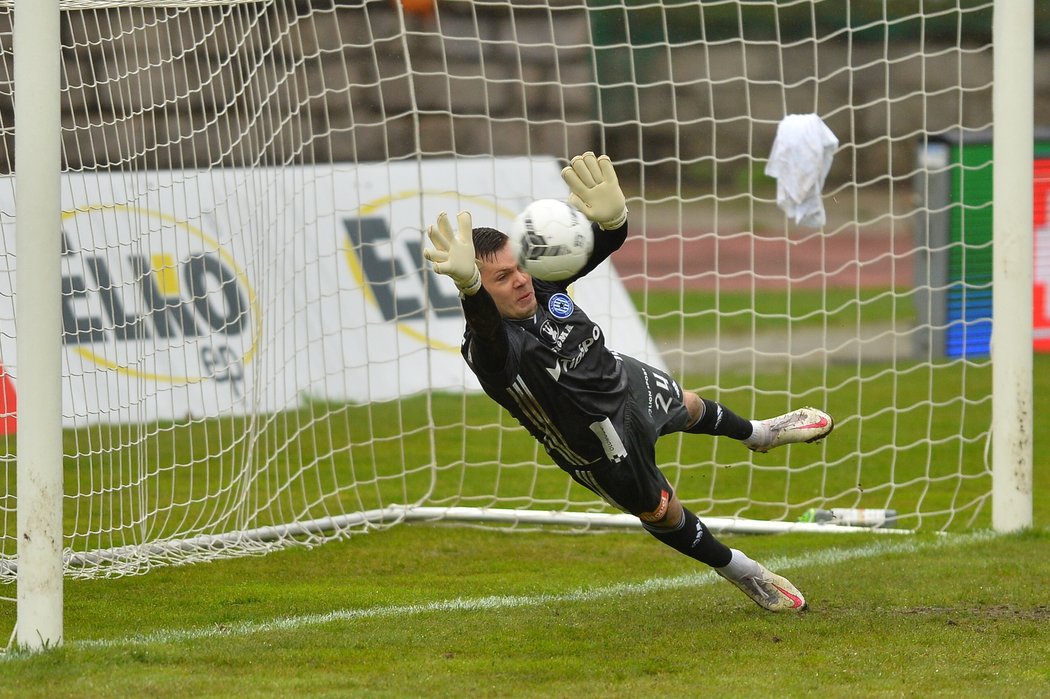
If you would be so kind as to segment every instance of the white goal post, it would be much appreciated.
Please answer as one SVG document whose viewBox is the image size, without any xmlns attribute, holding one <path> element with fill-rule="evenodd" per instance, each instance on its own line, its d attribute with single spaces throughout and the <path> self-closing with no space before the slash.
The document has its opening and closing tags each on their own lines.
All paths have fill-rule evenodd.
<svg viewBox="0 0 1050 699">
<path fill-rule="evenodd" d="M 16 645 L 37 649 L 62 643 L 62 577 L 103 577 L 329 541 L 406 522 L 465 522 L 525 531 L 556 524 L 577 531 L 637 525 L 574 483 L 483 393 L 457 353 L 463 323 L 454 288 L 422 265 L 423 229 L 442 210 L 471 209 L 476 224 L 503 227 L 531 199 L 567 195 L 557 173 L 565 158 L 588 149 L 611 155 L 629 199 L 631 236 L 623 249 L 572 292 L 617 349 L 666 368 L 687 387 L 755 418 L 814 403 L 835 415 L 837 428 L 828 441 L 758 456 L 730 441 L 675 434 L 660 441 L 659 461 L 684 502 L 719 532 L 856 531 L 800 521 L 809 509 L 892 509 L 898 531 L 1018 530 L 1032 524 L 1033 345 L 1047 347 L 1033 331 L 1033 289 L 1050 287 L 1048 260 L 1050 232 L 1034 231 L 1032 210 L 1045 211 L 1050 184 L 1035 177 L 1033 0 L 855 3 L 844 0 L 664 2 L 623 0 L 481 0 L 169 1 L 15 0 L 0 6 L 0 377 L 0 461 L 7 472 L 0 543 L 0 583 L 17 586 Z M 777 205 L 777 181 L 764 173 L 779 122 L 790 114 L 818 114 L 839 140 L 822 194 L 824 227 L 800 226 Z"/>
</svg>

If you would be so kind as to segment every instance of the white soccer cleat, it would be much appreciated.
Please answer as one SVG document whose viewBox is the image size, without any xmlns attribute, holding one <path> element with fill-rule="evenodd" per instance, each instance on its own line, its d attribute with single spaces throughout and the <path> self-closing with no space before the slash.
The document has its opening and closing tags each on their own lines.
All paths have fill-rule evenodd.
<svg viewBox="0 0 1050 699">
<path fill-rule="evenodd" d="M 832 418 L 826 413 L 813 407 L 804 407 L 787 414 L 760 421 L 751 437 L 745 440 L 745 444 L 753 451 L 764 453 L 781 446 L 798 443 L 812 443 L 822 439 L 832 432 L 834 425 Z"/>
<path fill-rule="evenodd" d="M 742 576 L 738 579 L 734 579 L 716 569 L 717 573 L 736 586 L 760 606 L 765 609 L 774 612 L 800 612 L 808 610 L 808 605 L 802 593 L 785 578 L 769 571 L 760 564 L 754 563 L 757 568 L 756 572 Z"/>
</svg>

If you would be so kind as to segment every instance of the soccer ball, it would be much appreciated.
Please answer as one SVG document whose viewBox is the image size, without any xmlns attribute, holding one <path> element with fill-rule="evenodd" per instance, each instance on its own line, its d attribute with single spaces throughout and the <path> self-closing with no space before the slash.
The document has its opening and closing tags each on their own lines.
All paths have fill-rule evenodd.
<svg viewBox="0 0 1050 699">
<path fill-rule="evenodd" d="M 509 235 L 512 250 L 523 269 L 536 278 L 549 281 L 559 281 L 571 277 L 580 271 L 589 259 L 594 243 L 591 224 L 584 214 L 574 207 L 562 201 L 551 199 L 540 199 L 529 204 L 513 221 Z"/>
</svg>

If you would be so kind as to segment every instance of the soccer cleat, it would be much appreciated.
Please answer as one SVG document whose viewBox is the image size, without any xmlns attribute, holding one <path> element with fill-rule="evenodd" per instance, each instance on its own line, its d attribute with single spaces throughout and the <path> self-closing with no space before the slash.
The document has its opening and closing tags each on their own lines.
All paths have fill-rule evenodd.
<svg viewBox="0 0 1050 699">
<path fill-rule="evenodd" d="M 785 578 L 769 571 L 759 564 L 755 563 L 757 568 L 756 572 L 742 576 L 738 579 L 734 579 L 716 569 L 717 573 L 736 586 L 760 606 L 767 610 L 775 612 L 800 612 L 808 610 L 808 606 L 802 593 Z"/>
<path fill-rule="evenodd" d="M 744 443 L 753 451 L 764 453 L 774 448 L 790 444 L 816 442 L 826 437 L 834 429 L 834 422 L 827 413 L 812 407 L 804 407 L 787 414 L 761 421 L 752 436 Z"/>
</svg>

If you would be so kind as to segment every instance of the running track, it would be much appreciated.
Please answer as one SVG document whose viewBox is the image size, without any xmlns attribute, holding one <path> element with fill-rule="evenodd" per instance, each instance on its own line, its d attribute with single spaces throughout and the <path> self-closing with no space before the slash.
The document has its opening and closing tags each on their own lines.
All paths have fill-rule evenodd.
<svg viewBox="0 0 1050 699">
<path fill-rule="evenodd" d="M 914 285 L 914 269 L 918 258 L 910 230 L 886 231 L 864 231 L 841 229 L 832 234 L 816 231 L 792 231 L 782 235 L 739 233 L 724 235 L 699 232 L 682 234 L 669 228 L 651 228 L 643 232 L 633 231 L 625 244 L 613 257 L 616 268 L 628 289 L 677 289 L 683 287 L 690 289 L 736 291 L 752 289 L 783 290 L 790 288 L 820 289 L 824 287 L 869 288 L 909 287 Z"/>
</svg>

